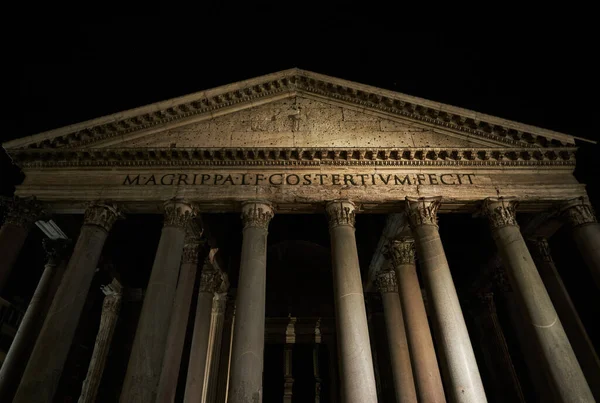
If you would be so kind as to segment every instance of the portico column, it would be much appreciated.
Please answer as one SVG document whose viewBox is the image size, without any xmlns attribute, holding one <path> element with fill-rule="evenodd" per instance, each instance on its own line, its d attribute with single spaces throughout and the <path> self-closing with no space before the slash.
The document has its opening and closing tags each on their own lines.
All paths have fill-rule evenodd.
<svg viewBox="0 0 600 403">
<path fill-rule="evenodd" d="M 112 283 L 101 288 L 105 295 L 101 317 L 100 324 L 86 378 L 83 383 L 80 397 L 78 403 L 92 403 L 96 402 L 97 393 L 103 374 L 106 361 L 110 348 L 112 339 L 117 322 L 121 306 L 122 294 L 122 289 L 121 285 L 117 280 L 113 280 Z"/>
<path fill-rule="evenodd" d="M 370 403 L 377 402 L 377 396 L 365 305 L 355 237 L 355 205 L 349 201 L 335 201 L 327 204 L 326 209 L 329 220 L 329 229 L 331 240 L 335 309 L 338 341 L 340 377 L 343 398 L 345 403 Z"/>
<path fill-rule="evenodd" d="M 201 242 L 193 231 L 187 229 L 185 238 L 179 277 L 175 297 L 172 316 L 169 325 L 169 330 L 166 343 L 165 356 L 169 358 L 164 360 L 159 380 L 156 401 L 164 403 L 172 403 L 175 398 L 186 332 L 198 265 Z"/>
<path fill-rule="evenodd" d="M 30 229 L 42 212 L 41 206 L 35 199 L 31 198 L 25 199 L 16 197 L 13 199 L 0 199 L 0 203 L 7 209 L 4 222 L 0 230 L 0 293 L 1 293 L 26 239 Z"/>
<path fill-rule="evenodd" d="M 265 322 L 266 282 L 266 260 L 268 225 L 274 214 L 272 206 L 264 202 L 249 202 L 242 205 L 243 236 L 240 271 L 237 290 L 236 309 L 231 360 L 230 391 L 228 395 L 228 403 L 247 403 L 262 402 L 262 382 Z"/>
<path fill-rule="evenodd" d="M 18 403 L 46 402 L 52 400 L 66 360 L 97 265 L 105 241 L 109 231 L 119 214 L 114 206 L 103 204 L 93 204 L 85 210 L 83 225 L 69 262 L 37 340 L 20 383 L 13 402 Z"/>
<path fill-rule="evenodd" d="M 513 200 L 502 198 L 487 198 L 483 205 L 483 211 L 488 217 L 493 237 L 506 269 L 509 279 L 527 319 L 528 330 L 534 334 L 540 348 L 542 356 L 542 370 L 546 372 L 550 379 L 553 387 L 561 402 L 595 402 L 591 392 L 560 321 L 519 229 L 516 219 L 516 207 L 517 203 Z"/>
<path fill-rule="evenodd" d="M 587 200 L 580 198 L 567 203 L 561 211 L 571 228 L 571 232 L 574 240 L 579 250 L 595 281 L 598 288 L 600 288 L 600 224 L 598 223 L 592 207 Z"/>
<path fill-rule="evenodd" d="M 406 203 L 407 213 L 414 236 L 419 260 L 427 292 L 428 301 L 434 323 L 440 354 L 444 357 L 442 361 L 445 366 L 448 381 L 447 390 L 452 401 L 458 403 L 481 403 L 487 401 L 477 364 L 458 298 L 438 230 L 437 219 L 437 211 L 440 205 L 440 197 L 422 198 L 407 198 Z"/>
<path fill-rule="evenodd" d="M 202 401 L 205 384 L 210 330 L 212 305 L 214 294 L 220 282 L 220 277 L 207 258 L 202 269 L 198 294 L 197 304 L 194 322 L 194 327 L 188 366 L 184 399 L 184 403 L 194 403 Z"/>
<path fill-rule="evenodd" d="M 156 401 L 156 394 L 164 357 L 169 324 L 171 319 L 177 281 L 184 245 L 186 227 L 195 214 L 194 208 L 189 204 L 180 200 L 170 200 L 164 204 L 164 224 L 149 281 L 146 291 L 120 398 L 122 403 L 147 403 Z"/>
<path fill-rule="evenodd" d="M 220 365 L 224 365 L 221 361 L 221 346 L 223 344 L 223 334 L 224 316 L 227 299 L 227 289 L 229 284 L 225 273 L 221 273 L 224 279 L 221 283 L 220 289 L 213 298 L 211 326 L 211 332 L 209 340 L 209 355 L 207 361 L 208 376 L 207 377 L 208 383 L 205 389 L 205 402 L 210 403 L 214 403 L 216 399 L 217 386 L 219 373 L 219 369 Z"/>
<path fill-rule="evenodd" d="M 39 331 L 43 323 L 43 317 L 46 299 L 55 275 L 57 266 L 62 263 L 64 252 L 71 241 L 62 239 L 56 240 L 44 239 L 43 244 L 48 259 L 41 277 L 5 358 L 0 369 L 0 401 L 11 401 L 12 397 L 28 359 Z"/>
<path fill-rule="evenodd" d="M 419 282 L 416 271 L 415 260 L 415 247 L 413 238 L 404 238 L 391 241 L 388 246 L 388 254 L 395 270 L 398 286 L 399 296 L 401 303 L 411 359 L 419 401 L 423 403 L 445 403 L 446 401 L 439 368 Z"/>
<path fill-rule="evenodd" d="M 376 283 L 381 294 L 384 310 L 387 333 L 387 337 L 390 351 L 390 358 L 394 380 L 394 387 L 396 399 L 396 403 L 416 403 L 417 399 L 409 350 L 404 326 L 403 311 L 398 293 L 398 289 L 395 272 L 392 270 L 383 270 L 378 273 Z"/>
</svg>

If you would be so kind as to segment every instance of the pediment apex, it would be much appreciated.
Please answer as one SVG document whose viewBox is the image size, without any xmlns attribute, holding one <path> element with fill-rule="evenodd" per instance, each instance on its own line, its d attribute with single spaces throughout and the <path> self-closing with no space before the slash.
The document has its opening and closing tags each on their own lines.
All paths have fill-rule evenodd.
<svg viewBox="0 0 600 403">
<path fill-rule="evenodd" d="M 398 118 L 420 124 L 436 126 L 445 131 L 451 131 L 485 143 L 508 147 L 549 147 L 574 146 L 575 137 L 445 104 L 299 69 L 293 68 L 148 105 L 3 143 L 4 149 L 39 148 L 49 149 L 60 148 L 90 148 L 118 138 L 125 139 L 132 134 L 159 128 L 167 125 L 204 116 L 211 118 L 287 98 L 301 95 L 339 104 L 386 116 L 393 120 Z"/>
</svg>

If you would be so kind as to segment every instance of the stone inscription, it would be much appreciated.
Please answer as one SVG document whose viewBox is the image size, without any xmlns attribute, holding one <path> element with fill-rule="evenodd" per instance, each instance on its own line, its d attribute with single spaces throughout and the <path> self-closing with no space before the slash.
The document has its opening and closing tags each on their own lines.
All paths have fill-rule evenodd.
<svg viewBox="0 0 600 403">
<path fill-rule="evenodd" d="M 451 186 L 470 185 L 474 184 L 476 176 L 474 173 L 433 173 L 429 174 L 413 173 L 409 174 L 401 173 L 376 173 L 360 174 L 356 173 L 334 174 L 308 173 L 304 174 L 284 173 L 234 173 L 228 174 L 206 173 L 170 173 L 166 174 L 127 174 L 124 178 L 122 185 L 135 186 L 232 186 L 240 185 L 261 186 L 313 186 L 317 185 L 332 186 L 387 186 L 410 185 L 436 185 Z"/>
</svg>

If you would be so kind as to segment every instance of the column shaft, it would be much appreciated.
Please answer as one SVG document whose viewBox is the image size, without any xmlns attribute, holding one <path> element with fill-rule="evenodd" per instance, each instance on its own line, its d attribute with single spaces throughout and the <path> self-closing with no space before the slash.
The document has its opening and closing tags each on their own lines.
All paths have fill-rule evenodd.
<svg viewBox="0 0 600 403">
<path fill-rule="evenodd" d="M 346 201 L 330 202 L 326 207 L 329 218 L 329 228 L 331 240 L 335 308 L 338 340 L 340 374 L 343 400 L 347 403 L 370 403 L 377 402 L 377 396 L 365 305 L 363 292 L 354 230 L 355 216 L 355 207 L 353 203 Z"/>
<path fill-rule="evenodd" d="M 573 238 L 598 287 L 600 288 L 600 224 L 598 223 L 591 205 L 586 201 L 582 199 L 576 199 L 567 204 L 563 210 L 563 214 L 571 228 Z"/>
<path fill-rule="evenodd" d="M 482 403 L 487 401 L 477 364 L 458 298 L 438 230 L 437 221 L 437 211 L 439 207 L 439 198 L 431 198 L 411 199 L 407 198 L 407 212 L 416 243 L 417 255 L 420 261 L 433 320 L 435 324 L 434 329 L 438 334 L 437 340 L 440 352 L 443 356 L 442 362 L 445 366 L 448 382 L 447 391 L 450 395 L 450 399 L 457 403 Z"/>
<path fill-rule="evenodd" d="M 385 317 L 385 321 L 388 339 L 396 400 L 397 403 L 417 403 L 417 398 L 409 350 L 404 325 L 403 312 L 398 293 L 395 272 L 390 270 L 379 272 L 377 279 L 377 285 L 381 294 Z"/>
<path fill-rule="evenodd" d="M 388 249 L 395 271 L 397 279 L 399 295 L 401 303 L 414 374 L 417 392 L 420 402 L 427 403 L 445 403 L 446 401 L 440 372 L 418 278 L 416 272 L 414 239 L 410 238 L 403 239 L 390 242 Z"/>
<path fill-rule="evenodd" d="M 155 402 L 158 384 L 163 362 L 169 325 L 171 318 L 178 274 L 184 246 L 185 234 L 185 228 L 194 215 L 193 207 L 181 201 L 170 201 L 165 204 L 165 220 L 150 277 L 146 291 L 120 398 L 122 403 L 142 403 Z"/>
<path fill-rule="evenodd" d="M 205 389 L 205 398 L 202 400 L 208 403 L 214 403 L 216 398 L 218 378 L 219 374 L 219 368 L 221 364 L 221 347 L 223 343 L 223 334 L 224 316 L 227 299 L 227 292 L 220 292 L 215 294 L 212 307 L 211 332 L 209 340 L 209 355 L 207 359 L 208 378 L 207 376 L 208 383 Z"/>
<path fill-rule="evenodd" d="M 271 206 L 265 203 L 245 203 L 242 208 L 242 217 L 244 224 L 240 271 L 237 291 L 236 308 L 236 315 L 233 339 L 231 366 L 231 376 L 228 399 L 228 403 L 250 403 L 262 401 L 262 382 L 265 322 L 267 228 L 273 213 Z"/>
<path fill-rule="evenodd" d="M 86 378 L 83 383 L 82 390 L 78 403 L 92 403 L 96 402 L 97 392 L 101 382 L 107 357 L 109 352 L 114 331 L 116 327 L 121 304 L 122 292 L 120 283 L 115 280 L 108 286 L 102 288 L 105 295 L 100 324 Z"/>
<path fill-rule="evenodd" d="M 48 255 L 48 261 L 24 315 L 0 370 L 0 401 L 11 401 L 17 385 L 28 360 L 39 331 L 43 323 L 45 308 L 45 303 L 55 276 L 57 266 L 61 263 L 63 253 L 69 241 L 64 240 L 52 241 L 46 238 L 43 245 Z"/>
<path fill-rule="evenodd" d="M 515 218 L 516 203 L 507 199 L 487 199 L 484 204 L 484 212 L 488 216 L 493 236 L 500 255 L 505 265 L 510 282 L 520 302 L 527 318 L 529 330 L 534 334 L 541 349 L 544 368 L 551 380 L 552 385 L 562 402 L 593 402 L 594 399 L 565 332 L 521 234 Z"/>
<path fill-rule="evenodd" d="M 13 403 L 24 403 L 52 401 L 87 296 L 105 240 L 112 225 L 119 215 L 113 206 L 101 205 L 93 205 L 86 210 L 82 228 L 62 280 L 38 337 L 17 391 Z"/>
<path fill-rule="evenodd" d="M 200 240 L 194 235 L 192 231 L 187 231 L 185 240 L 179 277 L 177 285 L 173 309 L 172 317 L 169 324 L 169 330 L 166 343 L 165 356 L 169 358 L 164 360 L 157 389 L 157 402 L 172 403 L 175 399 L 184 344 L 197 270 L 199 257 Z"/>
<path fill-rule="evenodd" d="M 235 310 L 233 301 L 230 301 L 226 306 L 225 318 L 222 346 L 220 356 L 219 375 L 218 375 L 216 396 L 214 400 L 207 403 L 226 403 L 228 390 L 231 361 L 231 353 L 233 338 L 233 328 L 235 320 Z"/>
</svg>

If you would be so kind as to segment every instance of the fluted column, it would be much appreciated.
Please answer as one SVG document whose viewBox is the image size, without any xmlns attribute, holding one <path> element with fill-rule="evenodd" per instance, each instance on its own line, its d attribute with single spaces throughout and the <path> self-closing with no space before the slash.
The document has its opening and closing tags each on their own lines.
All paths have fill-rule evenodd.
<svg viewBox="0 0 600 403">
<path fill-rule="evenodd" d="M 204 394 L 203 401 L 209 403 L 214 403 L 216 399 L 217 385 L 219 372 L 219 366 L 222 365 L 221 360 L 221 349 L 223 333 L 224 317 L 227 299 L 227 289 L 229 285 L 226 273 L 221 273 L 223 279 L 220 288 L 213 298 L 211 325 L 211 331 L 209 339 L 209 354 L 207 360 L 207 370 L 208 368 L 207 384 Z"/>
<path fill-rule="evenodd" d="M 266 297 L 266 260 L 268 225 L 274 214 L 274 210 L 270 204 L 261 202 L 249 202 L 242 205 L 242 219 L 244 224 L 240 271 L 237 290 L 236 311 L 231 360 L 231 375 L 228 398 L 228 403 L 252 403 L 262 401 L 262 377 L 264 356 L 265 307 Z"/>
<path fill-rule="evenodd" d="M 85 210 L 84 222 L 69 262 L 37 340 L 20 383 L 13 402 L 18 403 L 47 402 L 52 400 L 66 360 L 79 320 L 108 232 L 119 215 L 115 206 L 104 204 L 93 204 Z"/>
<path fill-rule="evenodd" d="M 477 364 L 458 298 L 444 250 L 439 234 L 437 222 L 437 211 L 440 205 L 440 197 L 414 199 L 407 197 L 406 201 L 407 213 L 416 243 L 417 254 L 425 283 L 432 318 L 434 322 L 434 329 L 437 333 L 437 340 L 440 353 L 443 357 L 442 362 L 445 366 L 448 381 L 447 390 L 451 400 L 457 403 L 481 403 L 487 401 Z"/>
<path fill-rule="evenodd" d="M 184 403 L 194 403 L 203 401 L 203 393 L 206 382 L 206 377 L 207 359 L 209 352 L 208 346 L 209 344 L 212 304 L 214 295 L 219 285 L 220 279 L 219 273 L 214 269 L 208 258 L 207 258 L 204 264 L 201 275 L 194 323 L 194 327 L 188 366 L 184 399 Z"/>
<path fill-rule="evenodd" d="M 43 323 L 43 317 L 46 299 L 50 290 L 56 271 L 57 266 L 62 263 L 65 251 L 71 241 L 65 240 L 56 240 L 44 239 L 43 244 L 48 259 L 41 277 L 9 349 L 0 369 L 0 401 L 10 401 L 27 362 L 40 328 Z"/>
<path fill-rule="evenodd" d="M 440 372 L 420 286 L 416 271 L 414 238 L 405 238 L 394 240 L 389 243 L 387 252 L 396 273 L 399 295 L 401 303 L 415 381 L 417 393 L 420 402 L 427 403 L 446 403 Z"/>
<path fill-rule="evenodd" d="M 329 229 L 331 240 L 335 308 L 339 354 L 340 378 L 344 403 L 368 403 L 377 402 L 377 396 L 367 320 L 355 235 L 355 205 L 349 201 L 335 201 L 327 204 L 326 209 L 329 221 Z"/>
<path fill-rule="evenodd" d="M 0 229 L 0 293 L 2 293 L 5 284 L 9 276 L 31 228 L 34 223 L 42 213 L 41 205 L 33 198 L 25 199 L 16 197 L 12 199 L 0 199 L 0 202 L 6 210 L 4 223 Z"/>
<path fill-rule="evenodd" d="M 403 310 L 398 293 L 398 286 L 396 280 L 396 276 L 394 270 L 385 270 L 378 273 L 376 282 L 378 289 L 381 294 L 384 310 L 387 335 L 390 353 L 390 358 L 394 380 L 394 388 L 397 403 L 417 403 L 417 398 L 410 355 L 404 325 Z"/>
<path fill-rule="evenodd" d="M 199 259 L 199 250 L 201 246 L 201 241 L 194 232 L 188 229 L 185 236 L 180 272 L 176 290 L 172 316 L 169 325 L 169 330 L 166 343 L 165 356 L 169 358 L 164 360 L 158 385 L 156 402 L 172 403 L 175 398 L 186 332 Z"/>
<path fill-rule="evenodd" d="M 563 208 L 562 213 L 571 228 L 571 232 L 574 240 L 579 250 L 595 281 L 598 288 L 600 288 L 600 224 L 598 223 L 592 207 L 587 200 L 580 198 L 567 203 Z"/>
<path fill-rule="evenodd" d="M 178 275 L 184 246 L 186 227 L 195 214 L 195 209 L 189 204 L 179 200 L 172 200 L 165 203 L 164 223 L 152 270 L 146 291 L 120 398 L 122 403 L 146 403 L 156 401 L 156 394 L 164 357 L 169 324 L 171 319 Z"/>
<path fill-rule="evenodd" d="M 547 372 L 561 402 L 593 402 L 594 399 L 568 339 L 523 238 L 516 220 L 516 201 L 503 198 L 491 198 L 484 200 L 483 211 L 488 217 L 493 237 L 506 269 L 510 282 L 521 304 L 528 322 L 529 331 L 533 333 L 541 349 L 544 368 Z"/>
<path fill-rule="evenodd" d="M 593 394 L 596 400 L 600 401 L 600 361 L 591 341 L 567 291 L 558 272 L 551 254 L 550 248 L 546 239 L 528 240 L 529 246 L 540 275 L 561 321 Z"/>
<path fill-rule="evenodd" d="M 101 317 L 100 324 L 86 378 L 83 383 L 80 397 L 78 403 L 92 403 L 96 402 L 97 393 L 102 377 L 107 357 L 109 352 L 114 331 L 116 327 L 122 300 L 122 289 L 121 285 L 116 279 L 110 284 L 101 288 L 105 295 Z"/>
</svg>

